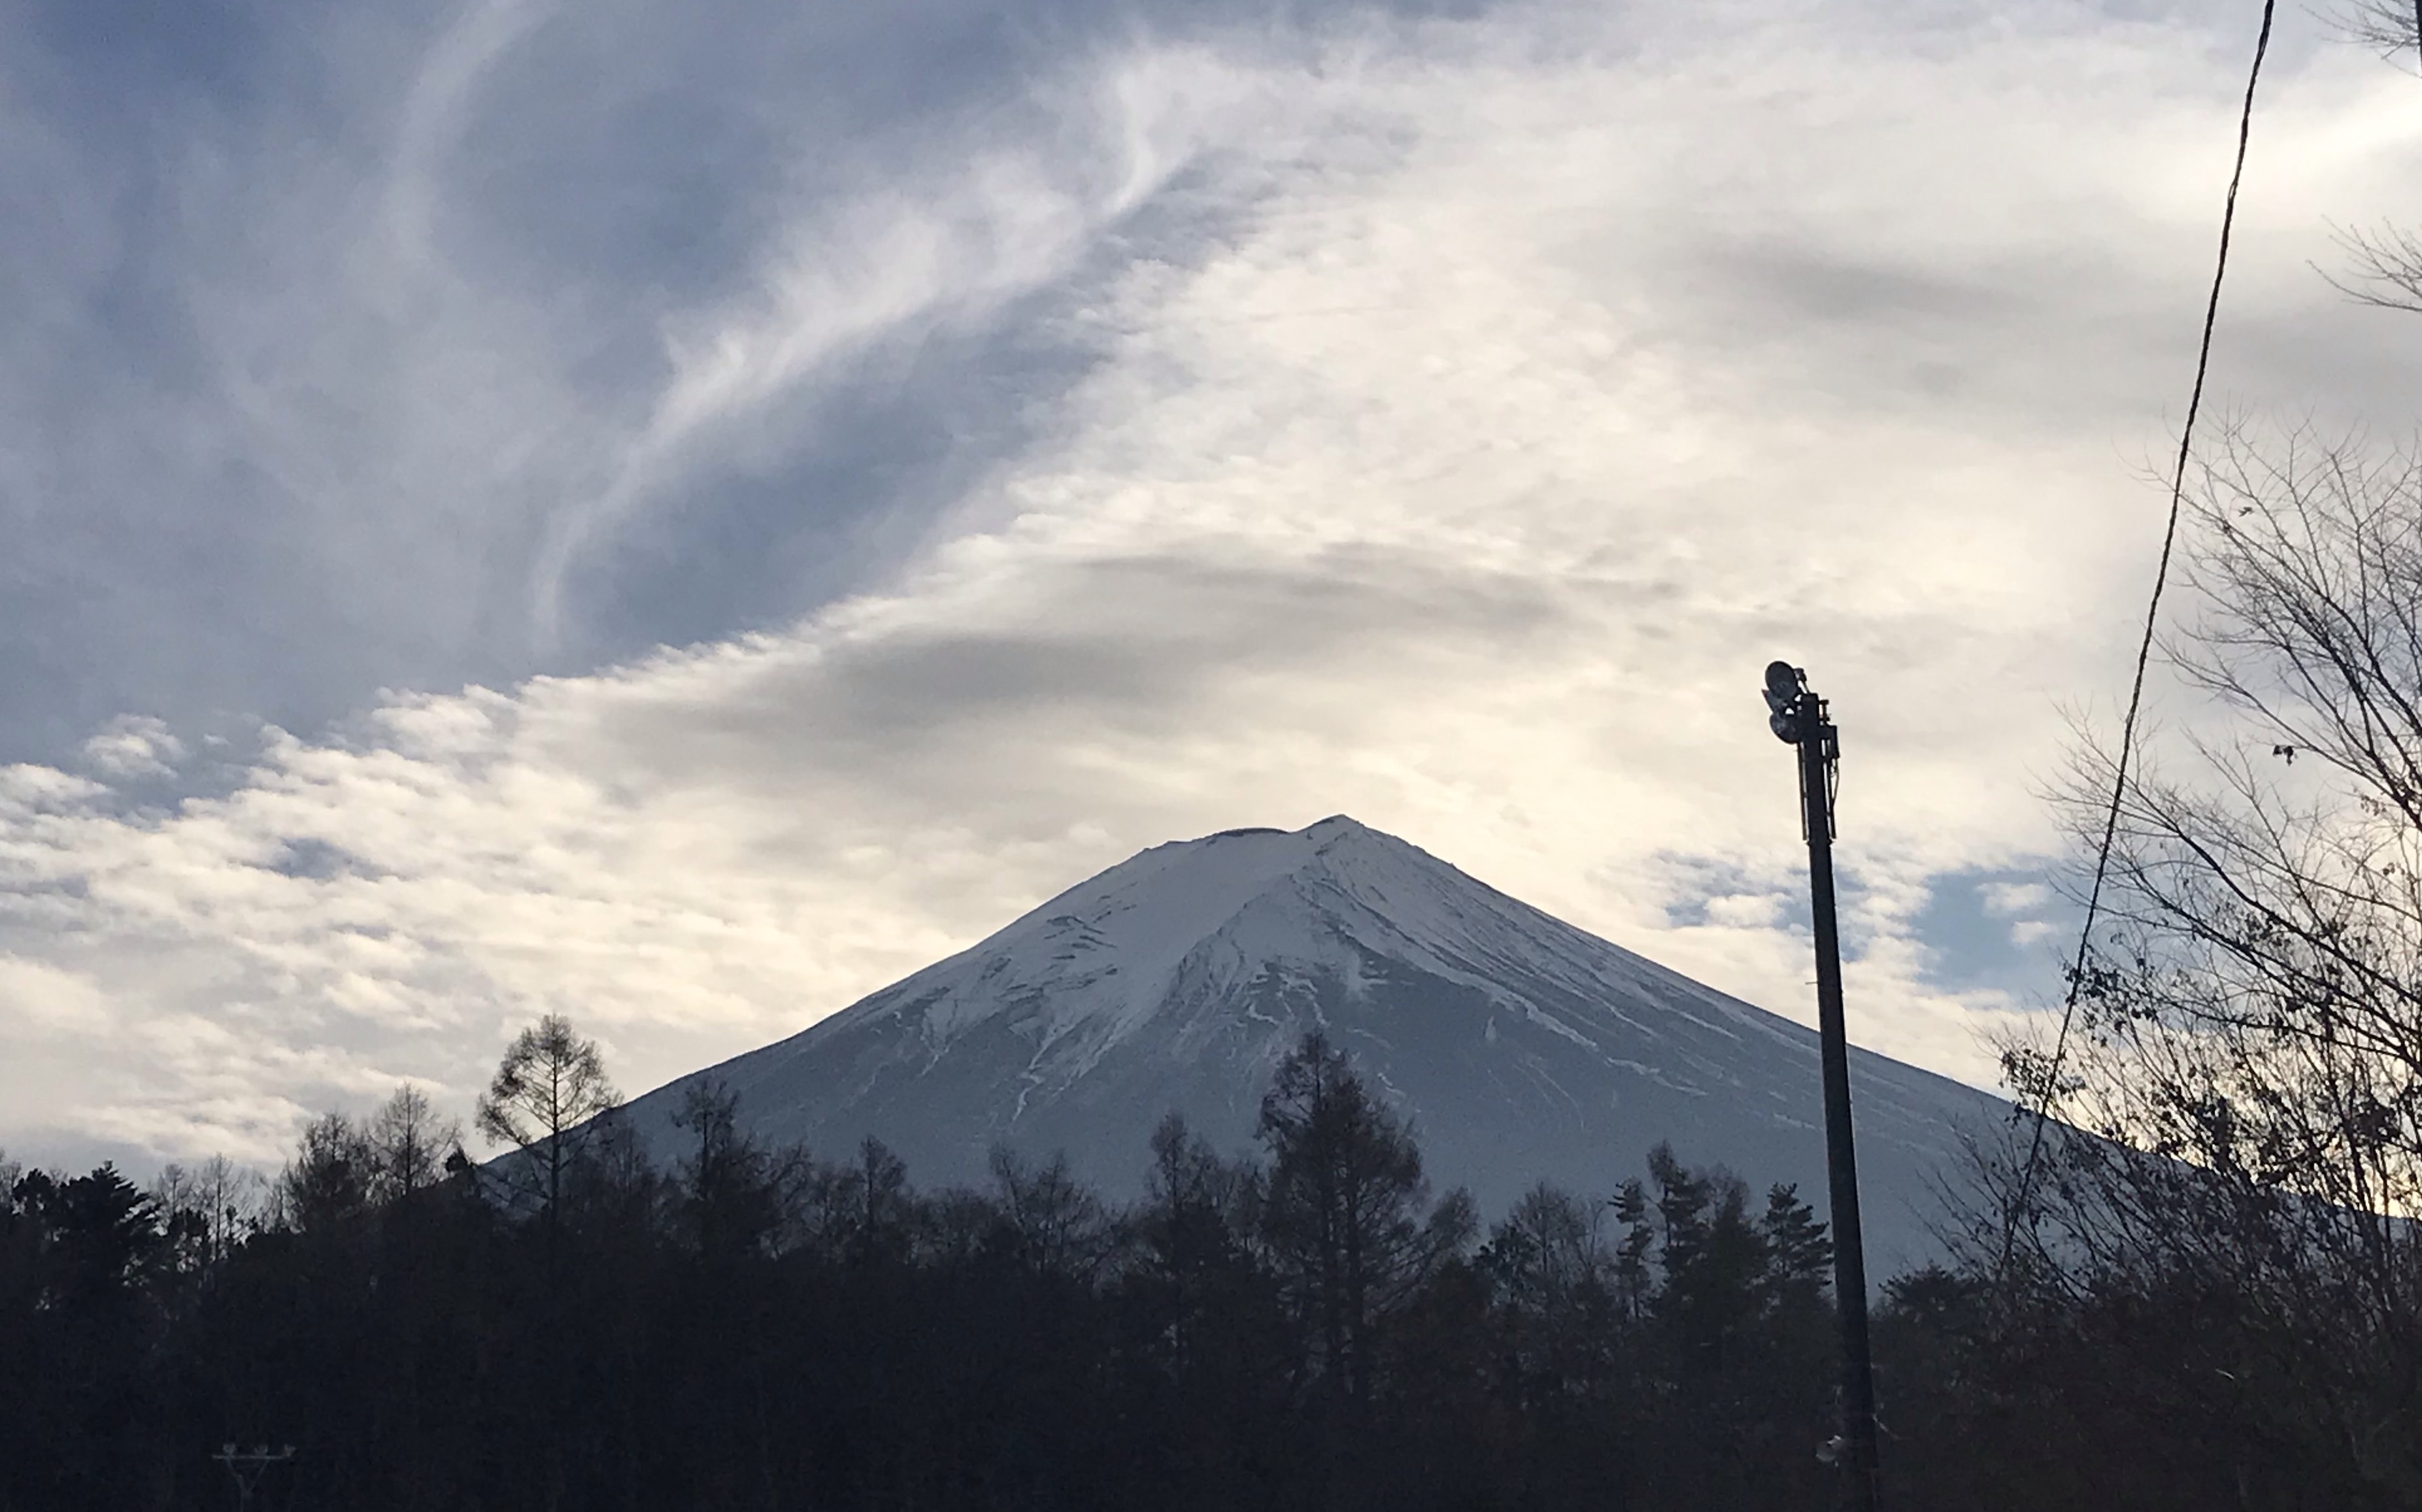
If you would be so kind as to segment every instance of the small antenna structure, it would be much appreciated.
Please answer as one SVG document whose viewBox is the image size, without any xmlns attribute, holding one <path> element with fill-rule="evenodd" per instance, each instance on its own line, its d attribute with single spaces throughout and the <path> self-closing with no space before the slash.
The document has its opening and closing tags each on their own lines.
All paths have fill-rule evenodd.
<svg viewBox="0 0 2422 1512">
<path fill-rule="evenodd" d="M 255 1492 L 263 1474 L 271 1467 L 287 1463 L 294 1457 L 296 1451 L 291 1443 L 274 1448 L 264 1444 L 244 1448 L 228 1441 L 212 1457 L 227 1467 L 237 1487 L 239 1512 L 250 1512 Z"/>
</svg>

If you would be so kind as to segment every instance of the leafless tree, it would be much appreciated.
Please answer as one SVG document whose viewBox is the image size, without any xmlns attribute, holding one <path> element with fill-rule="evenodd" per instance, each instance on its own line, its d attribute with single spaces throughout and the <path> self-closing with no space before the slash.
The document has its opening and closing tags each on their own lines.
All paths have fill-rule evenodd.
<svg viewBox="0 0 2422 1512">
<path fill-rule="evenodd" d="M 1091 1284 L 1101 1275 L 1119 1250 L 1122 1237 L 1117 1221 L 1096 1194 L 1074 1175 L 1063 1154 L 1039 1163 L 1025 1159 L 1004 1144 L 991 1150 L 992 1199 L 1005 1224 L 1019 1261 L 1039 1273 L 1067 1277 Z"/>
<path fill-rule="evenodd" d="M 1314 1032 L 1283 1060 L 1262 1104 L 1258 1132 L 1271 1158 L 1262 1215 L 1262 1236 L 1283 1282 L 1290 1305 L 1318 1343 L 1320 1378 L 1335 1399 L 1360 1404 L 1370 1401 L 1376 1378 L 1376 1340 L 1385 1317 L 1406 1305 L 1439 1268 L 1469 1247 L 1478 1224 L 1469 1194 L 1455 1190 L 1432 1209 L 1417 1144 L 1400 1120 L 1371 1095 L 1343 1052 Z"/>
<path fill-rule="evenodd" d="M 2407 0 L 2353 0 L 2332 17 L 2343 37 L 2359 44 L 2371 46 L 2385 56 L 2413 58 L 2417 53 L 2417 37 L 2422 35 L 2422 10 Z"/>
<path fill-rule="evenodd" d="M 2333 285 L 2358 302 L 2383 308 L 2422 313 L 2422 239 L 2391 224 L 2375 228 L 2341 228 L 2337 240 L 2350 266 L 2346 275 L 2323 273 Z M 2352 0 L 2332 18 L 2345 39 L 2372 48 L 2386 58 L 2411 65 L 2422 64 L 2422 6 L 2408 0 Z"/>
<path fill-rule="evenodd" d="M 462 1131 L 459 1122 L 437 1114 L 426 1094 L 408 1084 L 400 1086 L 370 1118 L 366 1130 L 372 1158 L 371 1190 L 375 1201 L 407 1200 L 441 1180 L 447 1157 L 461 1146 Z"/>
<path fill-rule="evenodd" d="M 738 1125 L 739 1095 L 719 1079 L 706 1079 L 687 1087 L 674 1125 L 691 1134 L 694 1143 L 679 1163 L 676 1203 L 689 1237 L 703 1254 L 722 1256 L 780 1251 L 797 1204 L 794 1199 L 809 1179 L 810 1163 L 800 1148 L 766 1149 Z"/>
<path fill-rule="evenodd" d="M 180 1268 L 196 1271 L 211 1270 L 268 1220 L 269 1184 L 258 1171 L 237 1165 L 223 1155 L 214 1155 L 190 1169 L 175 1162 L 165 1167 L 152 1185 L 151 1194 L 168 1221 Z"/>
<path fill-rule="evenodd" d="M 273 1206 L 276 1221 L 288 1228 L 307 1233 L 328 1232 L 363 1212 L 372 1201 L 371 1182 L 377 1160 L 364 1127 L 340 1111 L 329 1111 L 311 1121 L 302 1131 L 295 1153 L 275 1182 Z"/>
<path fill-rule="evenodd" d="M 475 1124 L 480 1132 L 494 1142 L 512 1144 L 526 1155 L 516 1179 L 535 1188 L 552 1222 L 561 1210 L 566 1177 L 596 1136 L 600 1117 L 621 1107 L 621 1095 L 606 1075 L 602 1054 L 594 1042 L 579 1036 L 562 1016 L 548 1015 L 518 1035 L 507 1050 L 489 1087 L 477 1102 Z"/>
<path fill-rule="evenodd" d="M 2209 700 L 2123 784 L 2101 921 L 2087 954 L 2075 1029 L 2056 1067 L 2043 1043 L 2014 1047 L 2006 1061 L 2014 1086 L 2057 1115 L 2022 1191 L 2013 1177 L 2026 1142 L 1987 1163 L 1988 1182 L 2021 1240 L 2016 1258 L 2047 1284 L 2102 1298 L 2183 1287 L 2226 1300 L 2228 1354 L 2196 1380 L 2263 1381 L 2247 1398 L 2288 1433 L 2348 1445 L 2373 1484 L 2422 1499 L 2422 1443 L 2405 1428 L 2422 1399 L 2422 465 L 2413 454 L 2237 429 L 2206 452 L 2187 579 L 2197 607 L 2163 649 L 2186 686 Z M 2086 742 L 2062 800 L 2086 855 L 2100 834 L 2116 774 L 2109 753 Z"/>
</svg>

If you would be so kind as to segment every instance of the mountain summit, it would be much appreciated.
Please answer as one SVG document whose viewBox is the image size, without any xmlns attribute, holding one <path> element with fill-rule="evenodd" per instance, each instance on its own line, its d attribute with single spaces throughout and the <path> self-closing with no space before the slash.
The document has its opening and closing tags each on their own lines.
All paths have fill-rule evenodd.
<svg viewBox="0 0 2422 1512">
<path fill-rule="evenodd" d="M 835 1157 L 871 1133 L 901 1154 L 920 1184 L 978 1178 L 997 1142 L 1039 1155 L 1064 1149 L 1075 1168 L 1113 1192 L 1140 1188 L 1152 1127 L 1172 1109 L 1222 1148 L 1248 1145 L 1269 1073 L 1307 1029 L 1325 1028 L 1377 1092 L 1411 1119 L 1437 1186 L 1466 1185 L 1492 1215 L 1542 1178 L 1601 1197 L 1641 1169 L 1646 1149 L 1664 1139 L 1692 1164 L 1726 1163 L 1754 1184 L 1794 1181 L 1821 1212 L 1826 1205 L 1817 1039 L 1812 1031 L 1707 988 L 1493 890 L 1414 846 L 1340 814 L 1299 830 L 1237 829 L 1151 848 L 1052 899 L 992 936 L 780 1042 L 660 1088 L 632 1105 L 636 1126 L 664 1142 L 686 1084 L 718 1077 L 740 1095 L 742 1122 L 763 1140 L 798 1140 Z M 1869 1242 L 1879 1267 L 1924 1252 L 1931 1181 L 1947 1171 L 1963 1125 L 1980 1126 L 2006 1110 L 1985 1093 L 1855 1048 L 1851 1071 Z"/>
</svg>

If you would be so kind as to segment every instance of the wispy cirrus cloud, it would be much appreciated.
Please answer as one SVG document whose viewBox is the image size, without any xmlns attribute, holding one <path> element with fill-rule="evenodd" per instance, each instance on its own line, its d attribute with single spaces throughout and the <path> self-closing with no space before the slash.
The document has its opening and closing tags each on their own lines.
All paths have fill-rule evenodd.
<svg viewBox="0 0 2422 1512">
<path fill-rule="evenodd" d="M 1250 33 L 1225 52 L 1202 39 L 1218 8 L 1087 12 L 1006 28 L 992 8 L 934 0 L 878 26 L 853 13 L 739 0 L 686 8 L 487 0 L 430 11 L 326 0 L 298 9 L 215 0 L 157 18 L 160 34 L 95 25 L 55 7 L 0 17 L 0 197 L 26 208 L 0 257 L 0 282 L 34 318 L 11 324 L 0 383 L 0 758 L 62 760 L 100 722 L 130 710 L 233 733 L 251 717 L 316 729 L 393 686 L 448 686 L 590 668 L 674 643 L 787 622 L 895 565 L 972 474 L 1019 441 L 1022 419 L 1088 358 L 1002 316 L 1101 252 L 1102 239 L 1253 105 L 1234 91 L 1268 87 Z"/>
<path fill-rule="evenodd" d="M 915 343 L 941 332 L 967 331 L 1074 274 L 1119 224 L 1214 148 L 1253 132 L 1265 144 L 1290 106 L 1277 78 L 1205 48 L 1120 49 L 1053 77 L 991 117 L 980 145 L 949 140 L 895 181 L 818 200 L 784 223 L 742 291 L 702 311 L 677 311 L 665 319 L 666 374 L 647 415 L 595 495 L 555 511 L 534 575 L 534 616 L 543 637 L 560 635 L 566 580 L 586 546 L 644 507 L 679 508 L 668 497 L 706 475 L 776 467 L 824 391 L 857 375 L 853 365 L 880 343 Z"/>
</svg>

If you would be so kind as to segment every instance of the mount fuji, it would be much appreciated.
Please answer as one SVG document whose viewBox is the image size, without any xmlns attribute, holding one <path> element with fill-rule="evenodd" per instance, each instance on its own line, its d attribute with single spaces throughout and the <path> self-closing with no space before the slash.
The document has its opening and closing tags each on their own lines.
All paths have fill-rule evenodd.
<svg viewBox="0 0 2422 1512">
<path fill-rule="evenodd" d="M 1114 1194 L 1140 1189 L 1152 1128 L 1172 1110 L 1223 1150 L 1248 1147 L 1270 1073 L 1308 1029 L 1324 1028 L 1377 1092 L 1411 1121 L 1435 1187 L 1466 1186 L 1492 1217 L 1542 1178 L 1596 1198 L 1641 1172 L 1647 1149 L 1665 1140 L 1691 1165 L 1726 1164 L 1755 1187 L 1792 1181 L 1821 1213 L 1826 1205 L 1817 1037 L 1811 1030 L 1719 993 L 1499 892 L 1407 843 L 1338 815 L 1297 831 L 1243 828 L 1154 847 L 1067 890 L 983 940 L 782 1041 L 671 1082 L 634 1101 L 626 1116 L 660 1153 L 679 1141 L 671 1121 L 690 1083 L 718 1078 L 739 1095 L 741 1124 L 763 1141 L 802 1141 L 829 1158 L 873 1134 L 901 1155 L 920 1185 L 980 1179 L 995 1142 L 1040 1156 L 1064 1151 L 1075 1170 Z M 1856 1047 L 1850 1062 L 1870 1269 L 1879 1276 L 1927 1254 L 1936 1183 L 1953 1174 L 1962 1128 L 1986 1129 L 2009 1110 L 1998 1098 Z"/>
</svg>

